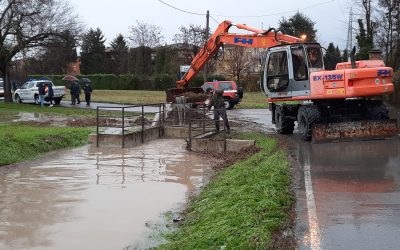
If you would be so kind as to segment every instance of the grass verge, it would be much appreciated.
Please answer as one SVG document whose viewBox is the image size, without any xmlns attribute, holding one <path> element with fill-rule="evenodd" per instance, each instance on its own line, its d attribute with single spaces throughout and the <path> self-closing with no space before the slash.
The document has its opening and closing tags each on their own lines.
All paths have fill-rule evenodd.
<svg viewBox="0 0 400 250">
<path fill-rule="evenodd" d="M 46 127 L 34 127 L 18 125 L 15 124 L 11 125 L 0 125 L 0 166 L 36 158 L 41 154 L 54 150 L 82 145 L 87 143 L 87 137 L 90 132 L 90 129 L 84 128 L 68 128 Z"/>
<path fill-rule="evenodd" d="M 59 114 L 67 116 L 93 116 L 93 118 L 96 114 L 96 110 L 89 109 L 73 108 L 58 107 L 56 106 L 49 108 L 51 107 L 46 106 L 42 108 L 40 105 L 28 104 L 6 103 L 2 102 L 1 104 L 0 102 L 0 113 L 15 112 L 23 112 L 40 113 Z"/>
<path fill-rule="evenodd" d="M 250 133 L 239 136 L 248 139 L 254 139 L 262 150 L 246 160 L 237 163 L 219 172 L 198 196 L 193 199 L 186 212 L 184 221 L 175 232 L 166 236 L 170 242 L 159 247 L 161 249 L 263 249 L 270 248 L 273 241 L 273 233 L 282 228 L 290 221 L 289 214 L 293 199 L 290 189 L 290 182 L 289 163 L 285 152 L 277 148 L 277 140 L 258 133 Z"/>
<path fill-rule="evenodd" d="M 166 95 L 165 91 L 154 91 L 132 90 L 95 90 L 92 95 L 92 101 L 95 102 L 113 103 L 134 104 L 146 104 L 163 103 L 166 99 Z M 258 92 L 245 92 L 242 102 L 238 105 L 234 108 L 244 109 L 267 108 L 266 96 L 260 91 Z M 64 96 L 64 100 L 69 100 L 69 95 Z"/>
</svg>

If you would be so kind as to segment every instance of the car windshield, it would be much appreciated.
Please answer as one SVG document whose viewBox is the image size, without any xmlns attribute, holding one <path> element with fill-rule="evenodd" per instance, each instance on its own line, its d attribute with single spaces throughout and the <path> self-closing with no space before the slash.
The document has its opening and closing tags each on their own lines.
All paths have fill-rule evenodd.
<svg viewBox="0 0 400 250">
<path fill-rule="evenodd" d="M 41 81 L 36 83 L 36 87 L 40 86 L 39 85 L 39 84 L 43 84 L 44 86 L 48 84 L 51 84 L 53 86 L 52 82 L 50 81 Z"/>
<path fill-rule="evenodd" d="M 202 87 L 204 91 L 207 91 L 207 89 L 212 89 L 213 90 L 214 89 L 213 84 L 209 83 L 208 84 L 204 84 Z"/>
<path fill-rule="evenodd" d="M 221 90 L 233 90 L 232 83 L 230 82 L 220 82 L 218 86 L 218 89 Z"/>
</svg>

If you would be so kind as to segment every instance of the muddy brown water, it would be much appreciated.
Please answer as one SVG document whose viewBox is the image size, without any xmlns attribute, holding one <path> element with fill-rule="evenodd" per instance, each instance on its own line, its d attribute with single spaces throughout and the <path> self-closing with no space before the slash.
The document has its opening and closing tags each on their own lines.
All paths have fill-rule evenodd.
<svg viewBox="0 0 400 250">
<path fill-rule="evenodd" d="M 158 244 L 148 237 L 154 235 L 154 226 L 165 223 L 164 213 L 182 209 L 186 201 L 189 192 L 197 190 L 208 178 L 210 171 L 210 159 L 198 156 L 185 150 L 185 141 L 177 139 L 170 140 L 162 139 L 129 149 L 112 148 L 104 149 L 89 146 L 53 153 L 34 161 L 0 168 L 0 249 L 124 249 L 142 248 Z"/>
</svg>

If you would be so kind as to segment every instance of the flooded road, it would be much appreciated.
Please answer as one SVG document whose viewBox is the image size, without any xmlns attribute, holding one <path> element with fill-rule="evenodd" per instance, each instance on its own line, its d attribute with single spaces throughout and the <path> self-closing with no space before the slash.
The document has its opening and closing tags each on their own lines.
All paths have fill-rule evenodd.
<svg viewBox="0 0 400 250">
<path fill-rule="evenodd" d="M 87 146 L 67 151 L 53 153 L 33 162 L 0 168 L 0 249 L 127 249 L 140 248 L 157 244 L 148 237 L 155 233 L 152 225 L 165 224 L 165 219 L 161 214 L 183 208 L 188 192 L 200 187 L 208 177 L 210 172 L 208 159 L 202 158 L 186 151 L 184 140 L 156 140 L 138 147 L 123 150 L 119 148 L 98 149 L 94 147 Z"/>
</svg>

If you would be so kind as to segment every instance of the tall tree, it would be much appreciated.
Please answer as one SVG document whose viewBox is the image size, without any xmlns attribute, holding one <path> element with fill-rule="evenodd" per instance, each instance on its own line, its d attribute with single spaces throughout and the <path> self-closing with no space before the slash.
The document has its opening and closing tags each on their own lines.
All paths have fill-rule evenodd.
<svg viewBox="0 0 400 250">
<path fill-rule="evenodd" d="M 304 33 L 307 37 L 305 42 L 316 42 L 316 33 L 317 31 L 314 26 L 316 24 L 310 18 L 303 14 L 299 12 L 298 12 L 292 16 L 288 19 L 287 19 L 283 17 L 279 22 L 279 30 L 286 34 L 291 35 L 297 37 L 301 37 Z"/>
<path fill-rule="evenodd" d="M 49 43 L 49 38 L 56 37 L 64 38 L 63 33 L 68 30 L 75 35 L 78 31 L 78 20 L 76 15 L 68 2 L 61 0 L 5 0 L 0 2 L 0 68 L 0 72 L 5 80 L 5 102 L 12 102 L 11 90 L 11 86 L 8 75 L 9 75 L 10 64 L 16 55 L 24 51 L 45 46 Z"/>
<path fill-rule="evenodd" d="M 135 61 L 136 63 L 135 68 L 135 72 L 139 74 L 148 75 L 152 73 L 152 68 L 151 66 L 152 62 L 151 55 L 154 49 L 159 46 L 163 40 L 163 37 L 161 33 L 161 28 L 153 24 L 150 24 L 139 21 L 136 21 L 136 25 L 129 26 L 129 38 L 132 42 L 134 46 L 138 46 L 135 50 Z"/>
<path fill-rule="evenodd" d="M 128 71 L 128 54 L 129 48 L 125 39 L 123 35 L 119 34 L 110 44 L 112 49 L 111 56 L 111 58 L 109 66 L 111 69 L 111 73 L 118 74 L 116 75 L 122 74 L 126 74 Z"/>
<path fill-rule="evenodd" d="M 356 37 L 359 49 L 358 53 L 356 54 L 356 58 L 359 60 L 365 60 L 369 58 L 369 51 L 374 48 L 373 41 L 373 37 L 369 35 L 366 31 L 364 27 L 364 24 L 362 19 L 358 19 L 359 28 L 359 32 L 357 36 Z"/>
<path fill-rule="evenodd" d="M 397 68 L 400 66 L 400 52 L 398 48 L 400 48 L 400 39 L 399 35 L 400 29 L 400 0 L 378 0 L 379 8 L 379 17 L 382 21 L 378 23 L 378 35 L 377 42 L 383 49 L 386 63 L 390 66 Z"/>
<path fill-rule="evenodd" d="M 81 71 L 85 74 L 104 73 L 105 71 L 106 54 L 105 53 L 105 44 L 104 46 L 105 41 L 104 36 L 100 28 L 95 29 L 90 29 L 83 37 L 81 52 Z"/>
<path fill-rule="evenodd" d="M 184 63 L 189 65 L 193 59 L 206 41 L 208 37 L 204 34 L 206 34 L 206 29 L 199 25 L 190 24 L 188 27 L 182 26 L 179 29 L 179 33 L 175 34 L 173 40 L 177 45 L 177 49 L 180 55 L 183 55 L 185 60 Z"/>
<path fill-rule="evenodd" d="M 230 47 L 225 48 L 225 57 L 224 59 L 226 67 L 226 71 L 235 78 L 238 84 L 249 74 L 251 73 L 251 70 L 254 65 L 257 65 L 257 61 L 252 53 L 252 49 L 247 48 L 243 47 L 230 46 Z"/>
<path fill-rule="evenodd" d="M 30 60 L 31 63 L 30 68 L 34 70 L 33 73 L 46 74 L 66 74 L 68 67 L 71 62 L 75 62 L 77 58 L 76 45 L 77 47 L 77 40 L 75 36 L 68 30 L 62 33 L 64 38 L 56 37 L 49 39 L 49 44 L 41 50 L 36 52 L 35 58 L 39 61 L 35 62 Z"/>
<path fill-rule="evenodd" d="M 140 47 L 147 47 L 154 48 L 160 45 L 163 40 L 162 31 L 160 27 L 153 24 L 144 23 L 144 22 L 136 20 L 136 25 L 129 26 L 129 38 L 133 43 L 135 46 Z"/>
</svg>

